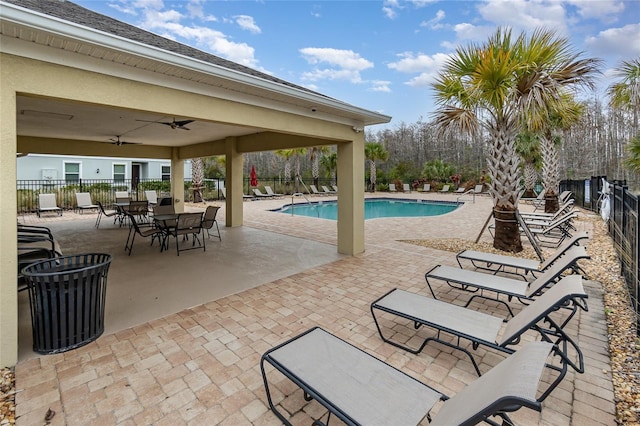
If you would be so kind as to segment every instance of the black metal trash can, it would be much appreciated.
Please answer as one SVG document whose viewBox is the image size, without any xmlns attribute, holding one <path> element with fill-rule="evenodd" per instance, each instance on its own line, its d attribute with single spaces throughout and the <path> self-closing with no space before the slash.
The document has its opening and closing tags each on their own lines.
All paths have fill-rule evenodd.
<svg viewBox="0 0 640 426">
<path fill-rule="evenodd" d="M 71 350 L 96 340 L 104 331 L 104 315 L 106 294 L 107 274 L 112 259 L 110 254 L 91 253 L 59 257 L 33 263 L 23 269 L 23 275 L 27 278 L 33 333 L 33 350 L 39 353 L 52 354 Z"/>
</svg>

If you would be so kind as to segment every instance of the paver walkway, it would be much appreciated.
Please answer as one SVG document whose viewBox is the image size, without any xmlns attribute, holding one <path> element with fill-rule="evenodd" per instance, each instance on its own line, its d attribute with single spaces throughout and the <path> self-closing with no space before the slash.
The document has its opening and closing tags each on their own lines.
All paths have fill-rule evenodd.
<svg viewBox="0 0 640 426">
<path fill-rule="evenodd" d="M 381 342 L 369 311 L 370 302 L 392 288 L 397 287 L 430 296 L 424 281 L 424 272 L 436 264 L 456 265 L 454 253 L 406 244 L 397 240 L 412 238 L 463 238 L 474 241 L 491 208 L 491 202 L 485 198 L 447 215 L 436 218 L 400 218 L 366 221 L 366 252 L 306 270 L 218 300 L 209 301 L 166 317 L 100 337 L 97 341 L 76 350 L 56 355 L 42 356 L 21 362 L 17 366 L 17 425 L 40 425 L 49 407 L 56 412 L 50 425 L 213 425 L 276 425 L 281 423 L 268 409 L 259 365 L 260 357 L 267 349 L 311 327 L 318 325 L 449 395 L 453 395 L 477 377 L 466 356 L 439 345 L 428 345 L 420 355 L 413 355 Z M 570 373 L 544 404 L 541 414 L 524 408 L 511 416 L 519 425 L 616 425 L 601 285 L 587 281 L 586 288 L 589 294 L 589 311 L 578 314 L 567 327 L 585 353 L 586 373 Z M 245 202 L 245 225 L 335 244 L 336 222 L 290 216 L 266 211 L 268 207 L 279 205 L 291 200 Z M 304 401 L 302 391 L 270 370 L 275 400 L 290 413 L 292 424 L 307 425 L 324 413 L 317 403 Z M 480 348 L 474 351 L 484 372 L 504 358 L 503 354 Z M 439 296 L 454 303 L 463 303 L 469 295 L 443 286 L 437 290 Z M 501 305 L 485 301 L 471 306 L 500 316 L 506 313 Z M 439 198 L 443 195 L 413 193 L 405 197 Z"/>
</svg>

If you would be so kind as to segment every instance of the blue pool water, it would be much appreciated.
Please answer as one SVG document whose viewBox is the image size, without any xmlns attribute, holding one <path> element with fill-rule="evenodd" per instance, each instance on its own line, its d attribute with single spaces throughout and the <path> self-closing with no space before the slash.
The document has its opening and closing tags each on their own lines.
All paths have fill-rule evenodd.
<svg viewBox="0 0 640 426">
<path fill-rule="evenodd" d="M 459 204 L 455 202 L 445 202 L 418 200 L 378 199 L 367 199 L 365 202 L 365 219 L 369 219 L 391 217 L 408 217 L 435 216 L 445 214 L 451 212 L 457 208 Z M 286 205 L 276 211 L 287 214 L 313 217 L 327 219 L 337 220 L 337 201 L 318 201 L 310 204 L 306 203 L 302 204 Z"/>
</svg>

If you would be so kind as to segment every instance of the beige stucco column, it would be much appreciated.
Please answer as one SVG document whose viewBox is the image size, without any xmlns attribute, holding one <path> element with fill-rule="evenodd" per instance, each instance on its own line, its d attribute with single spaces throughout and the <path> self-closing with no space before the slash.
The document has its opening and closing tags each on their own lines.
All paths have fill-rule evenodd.
<svg viewBox="0 0 640 426">
<path fill-rule="evenodd" d="M 0 67 L 0 115 L 1 119 L 0 134 L 0 197 L 0 252 L 0 258 L 2 262 L 0 269 L 0 367 L 12 366 L 17 363 L 18 350 L 17 323 L 18 319 L 17 288 L 16 282 L 17 272 L 17 238 L 16 215 L 17 196 L 16 191 L 16 142 L 17 138 L 16 115 L 16 93 L 12 78 L 20 78 L 17 74 L 13 76 L 9 75 L 11 71 L 6 71 L 6 67 Z"/>
<path fill-rule="evenodd" d="M 355 255 L 365 251 L 364 239 L 364 133 L 357 133 L 352 143 L 342 143 L 337 145 L 337 172 L 339 191 L 338 214 L 338 252 L 344 254 Z"/>
<path fill-rule="evenodd" d="M 226 191 L 226 209 L 225 222 L 227 227 L 233 227 L 242 226 L 243 222 L 243 158 L 242 154 L 237 151 L 237 139 L 234 137 L 225 138 L 226 170 L 226 177 L 225 181 Z"/>
<path fill-rule="evenodd" d="M 172 149 L 171 168 L 171 192 L 173 199 L 175 212 L 179 213 L 185 212 L 184 211 L 184 160 L 178 157 L 178 148 Z"/>
</svg>

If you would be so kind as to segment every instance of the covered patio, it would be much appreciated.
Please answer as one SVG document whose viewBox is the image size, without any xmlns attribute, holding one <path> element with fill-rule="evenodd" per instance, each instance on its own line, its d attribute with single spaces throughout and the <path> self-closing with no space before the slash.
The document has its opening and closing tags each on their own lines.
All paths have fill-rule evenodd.
<svg viewBox="0 0 640 426">
<path fill-rule="evenodd" d="M 13 365 L 17 359 L 17 292 L 14 284 L 17 273 L 16 212 L 16 155 L 43 154 L 162 159 L 171 159 L 171 193 L 177 213 L 184 210 L 184 160 L 217 155 L 225 156 L 226 182 L 225 225 L 230 228 L 243 226 L 243 154 L 249 152 L 333 145 L 337 151 L 337 172 L 341 177 L 337 253 L 352 255 L 364 251 L 364 228 L 362 195 L 364 191 L 364 126 L 389 122 L 391 117 L 345 103 L 275 77 L 234 63 L 87 10 L 72 3 L 53 0 L 1 0 L 0 67 L 0 175 L 4 184 L 0 192 L 0 237 L 3 241 L 0 299 L 0 365 Z M 172 124 L 188 121 L 189 132 Z M 112 143 L 116 140 L 133 142 L 129 144 Z"/>
<path fill-rule="evenodd" d="M 122 307 L 107 306 L 107 332 L 96 341 L 74 351 L 42 357 L 27 353 L 17 366 L 17 407 L 18 425 L 39 423 L 49 408 L 56 412 L 51 424 L 171 424 L 278 425 L 280 421 L 268 410 L 259 367 L 260 357 L 264 351 L 311 327 L 320 326 L 451 396 L 476 377 L 467 356 L 439 345 L 430 343 L 420 355 L 413 355 L 381 342 L 369 311 L 370 302 L 394 287 L 428 295 L 423 273 L 437 264 L 455 265 L 455 253 L 407 244 L 401 240 L 451 238 L 474 241 L 492 205 L 488 198 L 479 197 L 451 213 L 435 217 L 374 219 L 366 222 L 366 252 L 353 257 L 336 254 L 336 221 L 286 215 L 269 210 L 288 202 L 282 199 L 245 202 L 245 227 L 222 229 L 222 244 L 211 238 L 206 252 L 196 251 L 177 256 L 172 251 L 161 253 L 139 240 L 130 259 L 124 254 L 121 230 L 108 224 L 92 230 L 92 217 L 70 217 L 44 219 L 39 222 L 58 229 L 63 240 L 74 240 L 76 235 L 94 236 L 111 243 L 117 269 L 109 272 L 108 297 L 130 294 L 131 301 L 109 300 L 110 305 L 123 303 Z M 511 416 L 519 425 L 614 425 L 615 411 L 600 283 L 586 281 L 590 310 L 575 317 L 567 328 L 585 353 L 586 373 L 570 373 L 545 402 L 541 413 L 523 409 Z M 276 398 L 291 415 L 292 424 L 309 424 L 324 413 L 316 402 L 305 403 L 301 390 L 272 371 L 268 372 L 276 391 Z M 506 355 L 487 349 L 475 349 L 482 372 L 499 362 Z M 469 295 L 442 286 L 436 290 L 440 298 L 461 305 Z M 496 315 L 505 315 L 505 307 L 489 301 L 475 302 L 473 308 Z M 391 197 L 456 200 L 454 195 L 411 193 Z M 150 277 L 139 280 L 138 260 L 145 258 L 154 266 L 146 272 Z M 155 308 L 169 301 L 175 311 L 158 317 Z M 177 295 L 199 295 L 200 301 L 188 307 Z M 589 223 L 578 220 L 579 229 L 591 231 Z M 226 272 L 219 268 L 218 260 L 227 265 Z M 131 314 L 132 324 L 121 329 Z M 149 295 L 137 290 L 144 287 Z"/>
</svg>

